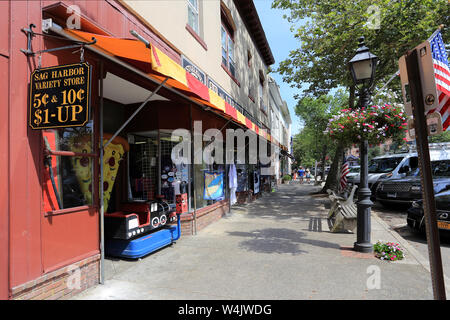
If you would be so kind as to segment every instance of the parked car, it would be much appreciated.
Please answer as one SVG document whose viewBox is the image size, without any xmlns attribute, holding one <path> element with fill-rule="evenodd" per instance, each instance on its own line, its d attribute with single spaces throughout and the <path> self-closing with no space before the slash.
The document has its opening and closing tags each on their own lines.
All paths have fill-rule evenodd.
<svg viewBox="0 0 450 320">
<path fill-rule="evenodd" d="M 368 185 L 372 192 L 372 198 L 375 199 L 376 191 L 380 182 L 389 179 L 402 179 L 409 173 L 417 169 L 418 165 L 418 157 L 416 152 L 408 152 L 410 153 L 391 154 L 380 156 L 373 158 L 369 164 L 368 171 Z M 431 160 L 445 159 L 449 159 L 450 150 L 449 149 L 450 143 L 433 143 L 429 145 Z M 359 185 L 360 181 L 360 174 L 352 178 L 352 183 Z"/>
<path fill-rule="evenodd" d="M 391 204 L 405 204 L 410 205 L 414 201 L 422 198 L 421 179 L 420 181 L 419 167 L 415 170 L 410 172 L 402 179 L 389 179 L 381 181 L 378 185 L 376 192 L 376 198 L 382 205 L 387 206 Z M 431 162 L 434 191 L 436 195 L 447 188 L 450 184 L 450 159 L 446 160 L 436 160 Z"/>
<path fill-rule="evenodd" d="M 376 157 L 371 160 L 368 167 L 368 185 L 372 193 L 371 197 L 374 201 L 379 180 L 393 177 L 397 178 L 404 177 L 411 167 L 417 167 L 417 153 L 403 153 L 401 154 L 390 154 Z M 351 183 L 359 186 L 360 182 L 360 174 L 358 174 L 353 177 Z"/>
<path fill-rule="evenodd" d="M 350 167 L 349 168 L 349 172 L 346 177 L 347 179 L 347 183 L 352 184 L 354 184 L 354 178 L 357 177 L 358 177 L 359 180 L 360 166 L 352 166 Z"/>
<path fill-rule="evenodd" d="M 446 232 L 450 230 L 450 184 L 447 189 L 435 195 L 436 211 L 438 223 L 438 229 Z M 412 206 L 408 209 L 407 214 L 407 224 L 411 230 L 424 233 L 425 231 L 425 226 L 423 204 L 423 200 L 419 200 L 412 203 Z"/>
</svg>

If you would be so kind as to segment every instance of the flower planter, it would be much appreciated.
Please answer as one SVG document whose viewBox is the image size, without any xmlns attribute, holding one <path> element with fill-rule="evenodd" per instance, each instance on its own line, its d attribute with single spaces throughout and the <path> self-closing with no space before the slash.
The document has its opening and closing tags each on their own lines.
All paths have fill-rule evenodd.
<svg viewBox="0 0 450 320">
<path fill-rule="evenodd" d="M 386 105 L 382 106 L 373 105 L 366 108 L 356 109 L 342 109 L 330 119 L 327 127 L 324 133 L 328 134 L 331 138 L 345 143 L 345 145 L 355 144 L 367 139 L 369 144 L 377 145 L 390 138 L 396 139 L 401 138 L 406 139 L 404 137 L 407 126 L 406 117 L 401 106 Z"/>
</svg>

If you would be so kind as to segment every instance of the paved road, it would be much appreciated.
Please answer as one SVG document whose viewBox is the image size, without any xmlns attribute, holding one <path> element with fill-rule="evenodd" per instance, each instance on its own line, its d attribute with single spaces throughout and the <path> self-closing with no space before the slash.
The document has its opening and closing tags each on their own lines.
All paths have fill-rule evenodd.
<svg viewBox="0 0 450 320">
<path fill-rule="evenodd" d="M 412 231 L 407 227 L 406 220 L 407 213 L 405 208 L 396 207 L 384 208 L 380 203 L 376 202 L 374 204 L 373 211 L 406 240 L 417 250 L 422 254 L 424 258 L 428 261 L 429 255 L 427 242 L 425 234 L 416 233 Z M 442 235 L 440 238 L 441 246 L 441 253 L 443 266 L 445 275 L 450 278 L 450 236 L 446 236 Z"/>
</svg>

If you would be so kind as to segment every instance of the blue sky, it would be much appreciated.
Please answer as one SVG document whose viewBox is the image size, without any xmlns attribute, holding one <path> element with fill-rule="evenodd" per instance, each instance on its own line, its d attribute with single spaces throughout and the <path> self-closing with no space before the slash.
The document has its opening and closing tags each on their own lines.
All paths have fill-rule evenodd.
<svg viewBox="0 0 450 320">
<path fill-rule="evenodd" d="M 283 11 L 278 9 L 271 9 L 272 0 L 253 0 L 263 27 L 275 60 L 275 64 L 271 68 L 276 69 L 279 63 L 287 58 L 290 51 L 298 47 L 299 43 L 294 37 L 290 29 L 290 25 L 287 20 L 283 18 Z M 299 92 L 300 89 L 292 88 L 286 83 L 282 81 L 282 77 L 276 73 L 271 73 L 272 76 L 280 87 L 280 92 L 283 99 L 287 102 L 290 112 L 292 120 L 292 127 L 291 134 L 294 135 L 299 132 L 300 127 L 300 120 L 295 114 L 294 109 L 296 102 L 294 95 Z"/>
</svg>

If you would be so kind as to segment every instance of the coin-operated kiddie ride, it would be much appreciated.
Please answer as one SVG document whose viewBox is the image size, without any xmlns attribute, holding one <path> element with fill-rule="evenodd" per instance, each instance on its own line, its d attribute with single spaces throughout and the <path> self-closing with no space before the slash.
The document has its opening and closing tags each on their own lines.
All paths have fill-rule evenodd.
<svg viewBox="0 0 450 320">
<path fill-rule="evenodd" d="M 141 203 L 126 203 L 121 205 L 120 211 L 112 213 L 105 214 L 105 251 L 107 255 L 128 258 L 139 258 L 173 243 L 180 238 L 181 231 L 180 222 L 180 213 L 172 211 L 169 205 L 161 197 L 157 201 Z M 173 222 L 174 220 L 178 221 L 176 225 L 165 224 L 168 222 Z"/>
<path fill-rule="evenodd" d="M 105 242 L 105 255 L 127 258 L 139 258 L 173 243 L 180 238 L 181 233 L 180 220 L 180 214 L 185 211 L 171 209 L 170 205 L 165 201 L 163 196 L 156 196 L 157 200 L 141 201 L 136 201 L 119 204 L 117 211 L 110 213 L 105 213 L 104 218 Z M 105 148 L 104 161 L 104 173 L 105 181 L 108 182 L 104 191 L 104 211 L 106 212 L 115 177 L 108 178 L 111 171 L 110 166 L 112 162 L 108 150 L 108 146 L 117 147 L 121 150 L 111 151 L 111 155 L 119 153 L 124 154 L 128 149 L 127 143 L 125 139 L 120 139 L 116 142 L 115 139 Z M 104 134 L 105 142 L 109 139 L 110 135 Z M 187 187 L 182 190 L 187 194 Z M 119 148 L 121 144 L 124 148 Z"/>
</svg>

